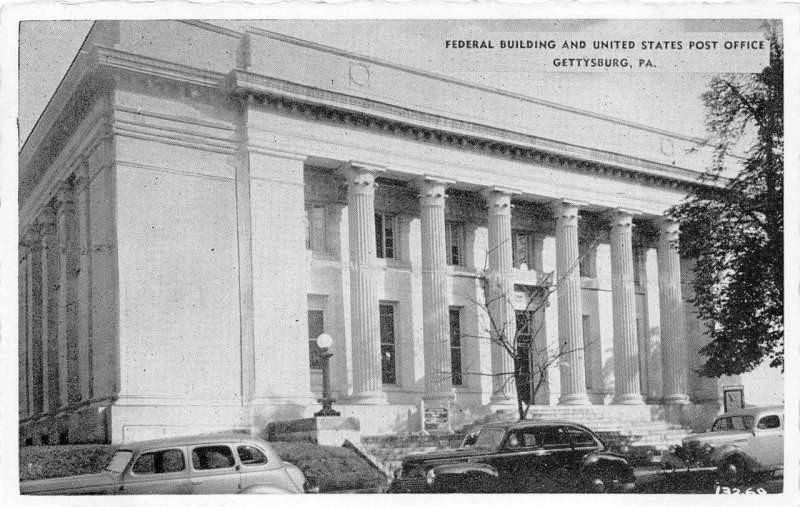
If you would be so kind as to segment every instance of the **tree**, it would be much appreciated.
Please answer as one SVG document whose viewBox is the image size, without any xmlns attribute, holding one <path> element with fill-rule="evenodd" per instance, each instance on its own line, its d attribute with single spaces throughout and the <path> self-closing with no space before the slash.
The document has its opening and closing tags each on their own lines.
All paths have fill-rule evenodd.
<svg viewBox="0 0 800 507">
<path fill-rule="evenodd" d="M 680 221 L 682 230 L 680 249 L 683 256 L 694 260 L 694 308 L 707 325 L 706 333 L 711 340 L 699 351 L 708 358 L 698 373 L 709 377 L 746 373 L 767 360 L 770 366 L 783 369 L 784 331 L 783 308 L 783 46 L 779 37 L 773 29 L 767 36 L 770 46 L 770 63 L 761 73 L 749 75 L 726 75 L 715 77 L 702 97 L 707 110 L 708 143 L 714 147 L 713 163 L 687 201 L 669 210 L 669 214 Z M 743 157 L 731 157 L 732 150 L 746 146 Z M 734 177 L 724 178 L 733 171 L 738 171 Z"/>
</svg>

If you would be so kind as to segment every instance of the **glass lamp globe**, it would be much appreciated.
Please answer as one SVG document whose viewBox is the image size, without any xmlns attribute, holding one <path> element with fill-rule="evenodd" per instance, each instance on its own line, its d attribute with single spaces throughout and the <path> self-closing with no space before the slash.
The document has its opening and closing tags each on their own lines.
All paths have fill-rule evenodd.
<svg viewBox="0 0 800 507">
<path fill-rule="evenodd" d="M 323 333 L 317 337 L 316 342 L 318 346 L 322 349 L 326 349 L 330 347 L 333 343 L 333 338 L 328 333 Z"/>
</svg>

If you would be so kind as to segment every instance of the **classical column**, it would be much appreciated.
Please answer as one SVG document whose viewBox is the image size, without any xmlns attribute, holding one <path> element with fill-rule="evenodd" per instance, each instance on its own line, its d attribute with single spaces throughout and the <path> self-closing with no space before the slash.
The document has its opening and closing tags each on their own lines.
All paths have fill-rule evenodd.
<svg viewBox="0 0 800 507">
<path fill-rule="evenodd" d="M 79 396 L 81 400 L 90 400 L 93 396 L 93 357 L 92 314 L 92 266 L 90 224 L 90 207 L 88 165 L 84 162 L 77 170 L 75 185 L 75 189 L 77 204 L 77 247 L 79 251 L 77 286 L 77 325 Z"/>
<path fill-rule="evenodd" d="M 386 395 L 383 391 L 382 381 L 379 317 L 379 302 L 376 284 L 375 268 L 376 248 L 374 201 L 375 191 L 375 176 L 382 168 L 348 161 L 341 168 L 347 180 L 347 192 L 349 227 L 351 296 L 353 387 L 351 402 L 367 404 L 382 404 L 387 402 Z"/>
<path fill-rule="evenodd" d="M 658 281 L 660 300 L 661 346 L 663 389 L 663 401 L 668 404 L 686 404 L 690 402 L 687 393 L 687 364 L 685 320 L 681 284 L 681 272 L 678 246 L 679 234 L 679 226 L 676 221 L 666 218 L 661 221 L 658 248 Z"/>
<path fill-rule="evenodd" d="M 514 376 L 514 359 L 503 346 L 501 340 L 508 344 L 513 343 L 516 332 L 516 316 L 512 305 L 513 293 L 513 282 L 511 278 L 511 272 L 513 264 L 512 255 L 511 224 L 511 197 L 514 193 L 507 189 L 495 187 L 484 190 L 483 194 L 488 206 L 488 270 L 486 278 L 487 288 L 487 308 L 489 312 L 493 382 L 491 402 L 495 404 L 516 404 L 516 382 Z"/>
<path fill-rule="evenodd" d="M 559 201 L 553 207 L 556 220 L 556 235 L 557 281 L 559 348 L 566 352 L 560 359 L 561 394 L 559 405 L 583 405 L 590 404 L 586 391 L 583 327 L 582 316 L 581 280 L 579 268 L 578 217 L 579 204 L 566 201 Z"/>
<path fill-rule="evenodd" d="M 449 312 L 446 295 L 447 287 L 445 224 L 445 192 L 447 181 L 440 179 L 426 177 L 418 183 L 420 194 L 421 232 L 421 273 L 422 277 L 423 325 L 425 380 L 425 401 L 431 401 L 452 399 L 452 371 L 450 343 Z"/>
<path fill-rule="evenodd" d="M 27 276 L 29 248 L 23 237 L 19 244 L 18 263 L 18 364 L 18 382 L 19 416 L 21 419 L 27 417 L 29 413 L 29 395 L 28 376 L 29 370 L 28 357 L 29 353 L 28 348 L 28 334 L 27 317 L 28 313 L 27 284 Z"/>
<path fill-rule="evenodd" d="M 633 213 L 625 210 L 616 210 L 613 214 L 610 239 L 612 282 L 613 325 L 614 329 L 615 404 L 644 404 L 640 389 L 638 355 L 638 341 L 636 325 L 636 312 L 633 270 L 632 239 Z"/>
<path fill-rule="evenodd" d="M 29 246 L 28 253 L 26 274 L 27 282 L 27 313 L 26 332 L 28 356 L 27 372 L 29 411 L 29 415 L 34 415 L 43 412 L 42 352 L 42 342 L 41 338 L 42 326 L 42 314 L 41 251 L 40 226 L 36 223 L 30 226 L 24 242 Z"/>
<path fill-rule="evenodd" d="M 80 401 L 78 369 L 77 311 L 76 304 L 76 286 L 75 277 L 78 262 L 77 257 L 74 204 L 74 188 L 70 182 L 64 182 L 59 189 L 56 198 L 56 226 L 58 242 L 59 267 L 58 314 L 59 388 L 61 406 Z"/>
<path fill-rule="evenodd" d="M 58 392 L 58 310 L 56 293 L 57 289 L 58 261 L 54 214 L 48 206 L 39 217 L 39 223 L 41 227 L 41 272 L 42 324 L 41 338 L 42 342 L 42 372 L 43 394 L 43 410 L 47 412 L 60 407 Z"/>
</svg>

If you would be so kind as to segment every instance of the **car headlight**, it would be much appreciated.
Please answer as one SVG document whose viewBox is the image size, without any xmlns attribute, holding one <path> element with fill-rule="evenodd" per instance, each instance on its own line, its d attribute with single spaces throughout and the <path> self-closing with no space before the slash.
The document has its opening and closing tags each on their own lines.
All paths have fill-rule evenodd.
<svg viewBox="0 0 800 507">
<path fill-rule="evenodd" d="M 427 472 L 426 477 L 426 482 L 430 485 L 432 485 L 435 479 L 436 475 L 435 470 L 431 469 Z"/>
<path fill-rule="evenodd" d="M 714 449 L 712 445 L 710 443 L 706 443 L 703 447 L 703 451 L 707 454 L 710 454 L 713 450 Z"/>
</svg>

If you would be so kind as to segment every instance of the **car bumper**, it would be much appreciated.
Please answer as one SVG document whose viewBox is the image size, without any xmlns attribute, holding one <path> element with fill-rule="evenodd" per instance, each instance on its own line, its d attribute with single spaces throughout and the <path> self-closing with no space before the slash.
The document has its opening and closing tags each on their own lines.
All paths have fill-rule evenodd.
<svg viewBox="0 0 800 507">
<path fill-rule="evenodd" d="M 398 478 L 392 481 L 388 493 L 426 493 L 430 492 L 427 482 L 424 478 L 412 478 L 408 479 Z"/>
</svg>

